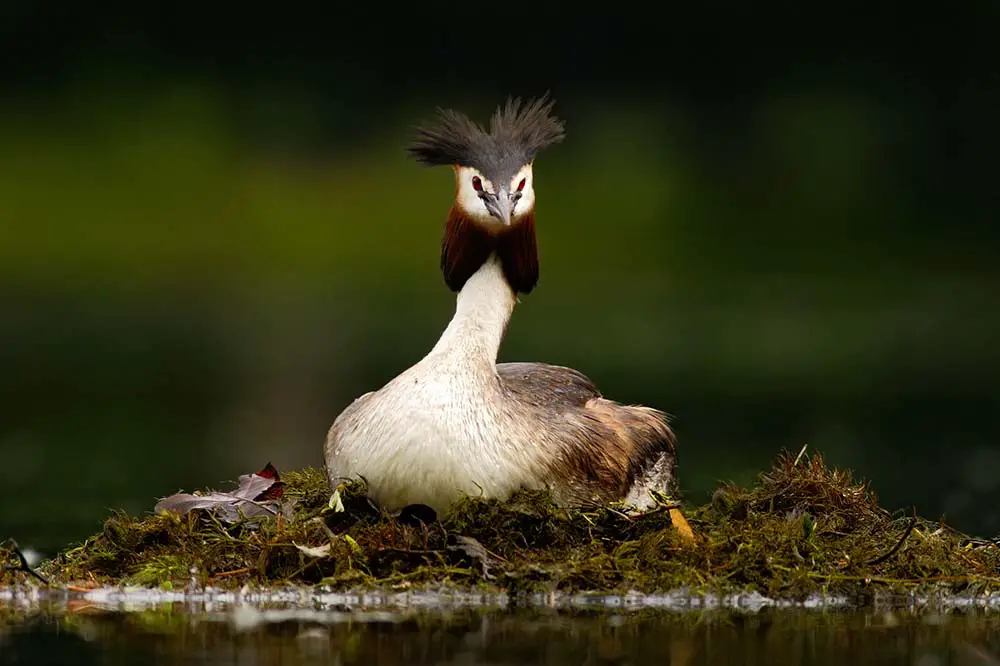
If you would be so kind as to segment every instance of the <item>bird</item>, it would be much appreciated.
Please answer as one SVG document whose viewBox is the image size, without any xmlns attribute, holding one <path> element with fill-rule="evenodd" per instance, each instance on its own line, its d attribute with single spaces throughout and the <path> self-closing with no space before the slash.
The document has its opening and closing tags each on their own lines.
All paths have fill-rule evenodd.
<svg viewBox="0 0 1000 666">
<path fill-rule="evenodd" d="M 440 260 L 445 284 L 457 294 L 455 313 L 433 348 L 423 358 L 379 389 L 362 395 L 342 411 L 329 430 L 324 449 L 325 468 L 332 488 L 346 479 L 362 477 L 370 500 L 382 508 L 398 512 L 412 505 L 424 505 L 440 515 L 462 496 L 504 500 L 520 489 L 548 490 L 557 504 L 570 507 L 602 502 L 625 502 L 642 511 L 656 505 L 655 491 L 676 496 L 676 440 L 665 413 L 649 407 L 624 405 L 604 397 L 587 375 L 568 367 L 532 362 L 497 363 L 498 352 L 519 295 L 532 292 L 540 277 L 535 220 L 534 161 L 539 151 L 564 139 L 564 123 L 552 114 L 554 101 L 546 95 L 524 102 L 514 97 L 497 107 L 486 128 L 456 110 L 439 109 L 436 122 L 418 127 L 408 153 L 424 166 L 452 166 L 456 194 L 445 221 Z"/>
</svg>

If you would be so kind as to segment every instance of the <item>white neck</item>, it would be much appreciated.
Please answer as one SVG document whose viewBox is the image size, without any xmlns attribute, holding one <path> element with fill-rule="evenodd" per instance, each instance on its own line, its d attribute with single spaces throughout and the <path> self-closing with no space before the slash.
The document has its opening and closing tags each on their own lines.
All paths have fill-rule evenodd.
<svg viewBox="0 0 1000 666">
<path fill-rule="evenodd" d="M 516 297 L 504 275 L 500 261 L 494 254 L 469 278 L 458 295 L 455 314 L 429 355 L 448 354 L 457 354 L 472 360 L 486 360 L 491 366 L 495 364 L 501 342 L 516 302 Z"/>
</svg>

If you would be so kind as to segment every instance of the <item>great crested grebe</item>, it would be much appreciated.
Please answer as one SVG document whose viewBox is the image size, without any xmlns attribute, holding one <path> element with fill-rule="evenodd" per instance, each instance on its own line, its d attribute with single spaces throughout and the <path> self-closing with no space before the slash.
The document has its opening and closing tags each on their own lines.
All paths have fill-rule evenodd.
<svg viewBox="0 0 1000 666">
<path fill-rule="evenodd" d="M 361 396 L 342 412 L 330 429 L 325 446 L 326 471 L 332 486 L 346 478 L 363 477 L 371 500 L 391 511 L 422 503 L 440 514 L 464 494 L 502 499 L 522 488 L 550 488 L 556 501 L 565 505 L 622 499 L 641 509 L 653 505 L 650 489 L 675 493 L 675 440 L 664 413 L 648 407 L 625 406 L 604 398 L 588 378 L 574 369 L 539 363 L 495 363 L 518 293 L 529 293 L 539 279 L 534 217 L 533 159 L 542 148 L 563 138 L 563 123 L 551 115 L 552 102 L 544 97 L 523 105 L 515 99 L 495 111 L 488 131 L 458 112 L 442 109 L 438 125 L 419 129 L 410 153 L 425 165 L 452 165 L 457 195 L 446 221 L 440 265 L 447 285 L 458 294 L 455 314 L 433 349 L 420 361 L 376 391 Z"/>
</svg>

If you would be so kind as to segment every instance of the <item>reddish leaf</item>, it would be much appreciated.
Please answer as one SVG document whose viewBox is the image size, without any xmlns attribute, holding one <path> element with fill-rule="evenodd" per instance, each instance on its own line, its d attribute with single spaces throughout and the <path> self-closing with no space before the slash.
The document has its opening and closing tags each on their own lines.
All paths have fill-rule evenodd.
<svg viewBox="0 0 1000 666">
<path fill-rule="evenodd" d="M 240 475 L 237 489 L 229 492 L 213 492 L 205 494 L 178 493 L 162 499 L 153 507 L 156 512 L 166 510 L 181 514 L 185 514 L 195 509 L 205 509 L 213 511 L 223 520 L 229 523 L 234 523 L 246 518 L 271 515 L 276 515 L 283 510 L 287 511 L 291 505 L 287 501 L 283 507 L 279 501 L 283 494 L 283 484 L 276 469 L 269 463 L 259 473 Z"/>
<path fill-rule="evenodd" d="M 280 481 L 280 477 L 276 469 L 269 461 L 264 468 L 257 473 L 257 475 L 266 478 L 272 479 L 275 481 Z"/>
<path fill-rule="evenodd" d="M 283 492 L 284 482 L 276 481 L 269 487 L 254 498 L 255 501 L 277 500 L 282 498 Z"/>
</svg>

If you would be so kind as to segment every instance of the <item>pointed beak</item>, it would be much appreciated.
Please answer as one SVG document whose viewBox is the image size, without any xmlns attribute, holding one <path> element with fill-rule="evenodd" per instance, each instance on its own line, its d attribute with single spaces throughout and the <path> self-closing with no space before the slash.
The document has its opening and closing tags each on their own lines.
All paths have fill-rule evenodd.
<svg viewBox="0 0 1000 666">
<path fill-rule="evenodd" d="M 508 192 L 503 188 L 499 188 L 496 194 L 495 204 L 492 209 L 493 214 L 498 217 L 505 226 L 511 225 L 511 214 L 512 212 L 511 199 Z"/>
</svg>

